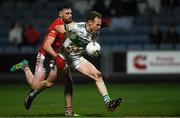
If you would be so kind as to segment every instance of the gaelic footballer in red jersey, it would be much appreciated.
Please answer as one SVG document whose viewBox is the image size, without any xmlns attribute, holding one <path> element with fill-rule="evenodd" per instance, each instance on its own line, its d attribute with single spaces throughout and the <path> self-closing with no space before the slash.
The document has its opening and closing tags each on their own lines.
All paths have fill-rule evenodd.
<svg viewBox="0 0 180 118">
<path fill-rule="evenodd" d="M 65 35 L 64 35 L 66 31 L 64 26 L 66 22 L 67 23 L 73 22 L 72 21 L 72 13 L 71 9 L 68 5 L 62 4 L 58 9 L 58 14 L 59 18 L 58 18 L 52 22 L 49 26 L 44 39 L 39 50 L 37 57 L 36 66 L 34 76 L 33 74 L 29 67 L 28 62 L 27 60 L 24 60 L 17 64 L 12 67 L 11 70 L 13 72 L 17 70 L 21 70 L 25 71 L 26 79 L 31 88 L 31 90 L 28 95 L 25 99 L 24 103 L 25 107 L 25 109 L 30 109 L 31 104 L 36 95 L 46 88 L 50 87 L 52 86 L 54 81 L 57 77 L 57 73 L 59 68 L 60 70 L 64 68 L 64 59 L 58 55 L 58 53 L 61 49 L 62 43 L 65 39 Z M 66 82 L 65 83 L 70 85 L 65 85 L 65 90 L 66 106 L 71 106 L 72 89 L 72 85 L 71 81 L 68 82 L 70 83 Z M 68 73 L 66 80 L 71 79 Z M 66 87 L 71 86 L 68 88 Z M 66 95 L 67 92 L 67 97 Z"/>
<path fill-rule="evenodd" d="M 59 57 L 58 52 L 59 52 L 63 42 L 65 38 L 65 35 L 64 35 L 66 31 L 64 26 L 66 22 L 67 23 L 73 22 L 72 21 L 72 12 L 70 8 L 62 9 L 60 6 L 58 9 L 59 16 L 60 17 L 56 19 L 56 20 L 52 22 L 48 28 L 48 30 L 46 34 L 45 38 L 40 48 L 40 50 L 39 52 L 48 57 L 51 57 L 55 59 L 55 62 L 58 69 L 62 69 L 64 66 L 64 64 L 62 60 L 60 58 L 62 57 Z"/>
<path fill-rule="evenodd" d="M 62 44 L 65 38 L 64 32 L 66 31 L 61 30 L 63 31 L 62 33 L 57 31 L 55 28 L 57 26 L 59 26 L 58 28 L 62 29 L 60 27 L 63 26 L 64 26 L 64 22 L 63 22 L 62 18 L 57 18 L 56 20 L 51 23 L 49 27 L 45 37 L 41 46 L 39 52 L 45 56 L 46 57 L 51 59 L 55 59 L 55 63 L 58 68 L 58 69 L 62 69 L 64 66 L 64 60 L 62 60 L 62 58 L 58 56 L 58 52 L 60 51 Z"/>
</svg>

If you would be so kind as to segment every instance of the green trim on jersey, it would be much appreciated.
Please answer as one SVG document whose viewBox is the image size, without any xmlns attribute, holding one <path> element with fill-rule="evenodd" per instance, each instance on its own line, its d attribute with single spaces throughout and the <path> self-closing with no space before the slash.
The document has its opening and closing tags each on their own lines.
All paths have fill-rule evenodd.
<svg viewBox="0 0 180 118">
<path fill-rule="evenodd" d="M 81 47 L 85 47 L 89 42 L 90 41 L 85 40 L 79 36 L 75 33 L 72 33 L 70 37 L 70 39 L 73 43 L 74 44 Z"/>
</svg>

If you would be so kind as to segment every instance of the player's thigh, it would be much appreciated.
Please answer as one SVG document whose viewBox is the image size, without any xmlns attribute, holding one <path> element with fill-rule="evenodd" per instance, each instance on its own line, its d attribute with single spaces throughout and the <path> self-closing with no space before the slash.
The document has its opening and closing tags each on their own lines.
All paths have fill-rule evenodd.
<svg viewBox="0 0 180 118">
<path fill-rule="evenodd" d="M 94 79 L 95 77 L 96 76 L 101 73 L 100 72 L 100 71 L 97 70 L 95 66 L 88 61 L 84 61 L 80 63 L 76 69 L 80 72 Z"/>
<path fill-rule="evenodd" d="M 55 69 L 51 69 L 48 76 L 47 81 L 50 82 L 54 82 L 57 78 L 57 68 L 53 68 Z"/>
<path fill-rule="evenodd" d="M 38 85 L 41 81 L 45 80 L 46 76 L 46 72 L 40 71 L 36 71 L 34 75 L 33 84 L 34 86 Z"/>
</svg>

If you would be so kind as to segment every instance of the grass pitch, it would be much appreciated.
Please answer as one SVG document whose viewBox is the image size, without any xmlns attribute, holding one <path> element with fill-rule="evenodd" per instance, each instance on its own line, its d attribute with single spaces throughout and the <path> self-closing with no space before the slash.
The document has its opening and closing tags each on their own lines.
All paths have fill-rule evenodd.
<svg viewBox="0 0 180 118">
<path fill-rule="evenodd" d="M 103 102 L 102 98 L 97 91 L 94 83 L 89 84 L 77 84 L 75 83 L 74 87 L 74 91 L 73 108 L 75 113 L 80 114 L 83 118 L 83 116 L 88 117 L 165 117 L 163 116 L 170 117 L 180 117 L 180 84 L 169 84 L 165 83 L 157 84 L 107 84 L 108 91 L 112 99 L 114 98 L 121 97 L 123 98 L 123 103 L 115 112 L 111 113 L 108 112 Z M 23 105 L 23 101 L 28 92 L 29 89 L 26 83 L 24 85 L 20 84 L 17 85 L 13 84 L 4 85 L 0 84 L 0 117 L 43 117 L 64 117 L 64 102 L 63 89 L 63 85 L 59 84 L 50 89 L 46 90 L 37 96 L 32 105 L 31 109 L 27 111 L 25 110 Z"/>
</svg>

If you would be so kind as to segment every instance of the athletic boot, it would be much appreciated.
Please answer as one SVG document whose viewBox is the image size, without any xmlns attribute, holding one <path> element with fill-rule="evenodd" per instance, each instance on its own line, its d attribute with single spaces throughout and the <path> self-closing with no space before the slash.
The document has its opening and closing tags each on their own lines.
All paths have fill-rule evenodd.
<svg viewBox="0 0 180 118">
<path fill-rule="evenodd" d="M 108 110 L 109 112 L 113 112 L 122 102 L 122 98 L 119 98 L 115 100 L 111 100 L 108 104 Z"/>
<path fill-rule="evenodd" d="M 72 112 L 65 112 L 65 116 L 68 117 L 80 117 L 80 115 L 78 114 L 76 114 Z"/>
<path fill-rule="evenodd" d="M 24 102 L 24 106 L 26 110 L 29 110 L 34 99 L 36 95 L 34 92 L 34 90 L 30 90 L 29 94 L 28 95 L 25 99 Z"/>
<path fill-rule="evenodd" d="M 67 117 L 71 117 L 75 116 L 76 117 L 81 116 L 78 114 L 74 114 L 72 110 L 72 107 L 71 106 L 67 106 L 66 108 L 65 106 L 65 116 Z"/>
<path fill-rule="evenodd" d="M 73 112 L 72 111 L 70 112 L 65 112 L 65 116 L 68 117 L 72 117 L 73 116 Z"/>
<path fill-rule="evenodd" d="M 20 63 L 16 64 L 15 65 L 11 67 L 10 71 L 13 72 L 17 71 L 21 69 L 21 70 L 25 69 L 23 68 L 28 65 L 28 61 L 26 60 L 21 61 Z"/>
</svg>

